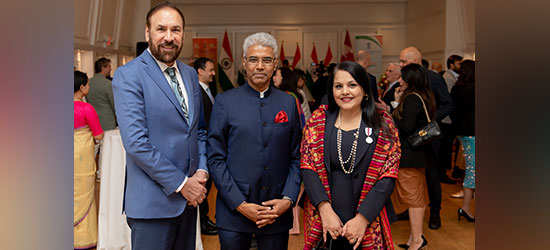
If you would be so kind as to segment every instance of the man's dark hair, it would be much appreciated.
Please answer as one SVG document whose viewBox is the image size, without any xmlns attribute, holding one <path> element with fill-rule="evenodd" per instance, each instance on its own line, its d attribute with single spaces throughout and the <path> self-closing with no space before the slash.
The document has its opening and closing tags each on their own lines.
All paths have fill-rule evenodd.
<svg viewBox="0 0 550 250">
<path fill-rule="evenodd" d="M 103 67 L 104 67 L 108 66 L 111 62 L 111 60 L 104 57 L 100 57 L 94 64 L 94 71 L 96 74 L 101 72 Z"/>
<path fill-rule="evenodd" d="M 427 70 L 429 67 L 429 63 L 426 59 L 422 59 L 422 66 L 424 66 Z"/>
<path fill-rule="evenodd" d="M 214 63 L 214 61 L 212 59 L 204 57 L 199 57 L 201 58 L 196 59 L 193 64 L 193 68 L 198 72 L 199 69 L 205 69 L 206 65 L 207 62 L 211 62 Z"/>
<path fill-rule="evenodd" d="M 282 61 L 282 66 L 285 67 L 289 67 L 289 61 L 286 59 Z"/>
<path fill-rule="evenodd" d="M 74 72 L 74 93 L 76 93 L 79 89 L 80 91 L 80 86 L 84 86 L 87 84 L 88 80 L 88 78 L 86 74 L 80 71 L 76 70 Z"/>
<path fill-rule="evenodd" d="M 463 59 L 464 58 L 458 55 L 451 55 L 447 60 L 447 68 L 450 69 L 450 65 L 455 63 L 457 61 L 462 61 Z"/>
<path fill-rule="evenodd" d="M 147 13 L 146 18 L 146 25 L 149 29 L 150 27 L 150 19 L 153 14 L 157 11 L 161 9 L 166 7 L 174 9 L 180 16 L 182 20 L 183 26 L 185 26 L 185 21 L 184 16 L 182 12 L 177 6 L 172 3 L 168 2 L 161 2 L 152 7 Z"/>
</svg>

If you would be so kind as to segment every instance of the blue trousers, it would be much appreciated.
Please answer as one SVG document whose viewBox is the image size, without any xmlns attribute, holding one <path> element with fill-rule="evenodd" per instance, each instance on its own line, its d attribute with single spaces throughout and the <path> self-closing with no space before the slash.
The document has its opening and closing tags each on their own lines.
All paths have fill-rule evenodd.
<svg viewBox="0 0 550 250">
<path fill-rule="evenodd" d="M 152 219 L 139 219 L 127 218 L 128 225 L 131 229 L 131 242 L 133 250 L 194 250 L 195 248 L 197 210 L 195 207 L 188 205 L 182 214 L 174 218 Z"/>
<path fill-rule="evenodd" d="M 218 227 L 221 250 L 250 250 L 252 238 L 254 233 L 243 233 L 225 230 Z M 278 234 L 272 235 L 255 235 L 258 245 L 258 250 L 288 250 L 288 240 L 289 238 L 288 229 L 283 232 Z"/>
</svg>

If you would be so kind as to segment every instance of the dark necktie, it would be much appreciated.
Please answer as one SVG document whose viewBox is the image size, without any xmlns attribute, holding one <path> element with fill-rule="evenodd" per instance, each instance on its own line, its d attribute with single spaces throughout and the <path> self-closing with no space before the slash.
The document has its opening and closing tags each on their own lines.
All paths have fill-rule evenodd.
<svg viewBox="0 0 550 250">
<path fill-rule="evenodd" d="M 187 121 L 189 119 L 188 114 L 187 106 L 185 102 L 185 98 L 184 97 L 179 83 L 175 74 L 175 69 L 171 67 L 170 67 L 165 70 L 168 74 L 170 76 L 172 89 L 174 92 L 179 103 L 182 108 L 184 115 Z"/>
</svg>

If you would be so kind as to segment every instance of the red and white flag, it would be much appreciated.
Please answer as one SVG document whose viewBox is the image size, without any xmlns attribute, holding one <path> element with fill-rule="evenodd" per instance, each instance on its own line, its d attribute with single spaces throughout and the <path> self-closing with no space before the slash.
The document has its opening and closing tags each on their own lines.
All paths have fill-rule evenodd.
<svg viewBox="0 0 550 250">
<path fill-rule="evenodd" d="M 282 64 L 283 61 L 286 60 L 284 53 L 284 41 L 281 41 L 280 51 L 279 62 Z"/>
<path fill-rule="evenodd" d="M 350 37 L 349 32 L 350 31 L 346 30 L 346 34 L 344 44 L 344 49 L 340 59 L 340 62 L 347 61 L 355 61 L 353 52 L 352 45 Z"/>
<path fill-rule="evenodd" d="M 232 55 L 229 41 L 227 31 L 225 31 L 224 38 L 222 44 L 222 48 L 218 60 L 219 67 L 218 70 L 219 81 L 221 86 L 224 91 L 229 89 L 238 87 L 235 77 L 234 63 Z"/>
<path fill-rule="evenodd" d="M 296 43 L 297 45 L 295 53 L 292 64 L 292 68 L 294 69 L 300 60 L 301 58 L 301 54 L 298 42 Z"/>
<path fill-rule="evenodd" d="M 315 45 L 315 43 L 313 43 L 313 48 L 311 54 L 311 58 L 312 60 L 316 65 L 319 64 L 318 57 L 317 58 L 317 53 Z"/>
<path fill-rule="evenodd" d="M 328 47 L 324 62 L 324 66 L 326 67 L 330 64 L 330 60 L 331 61 L 333 56 L 332 55 L 331 49 L 330 47 L 330 43 L 328 43 Z"/>
</svg>

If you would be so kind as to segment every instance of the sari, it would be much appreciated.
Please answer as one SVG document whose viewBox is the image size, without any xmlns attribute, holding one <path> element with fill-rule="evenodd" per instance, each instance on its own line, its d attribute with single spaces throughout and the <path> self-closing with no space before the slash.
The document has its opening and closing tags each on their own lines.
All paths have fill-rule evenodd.
<svg viewBox="0 0 550 250">
<path fill-rule="evenodd" d="M 94 140 L 90 128 L 87 126 L 74 130 L 74 218 L 73 222 L 74 228 L 74 249 L 85 249 L 95 247 L 97 243 L 98 227 L 96 202 L 94 197 L 96 174 L 96 166 L 94 154 Z"/>
<path fill-rule="evenodd" d="M 397 178 L 399 161 L 401 153 L 398 131 L 390 114 L 384 111 L 380 111 L 382 119 L 388 126 L 387 130 L 381 128 L 379 134 L 376 144 L 375 150 L 369 165 L 362 188 L 357 209 L 378 180 L 385 177 Z M 332 200 L 330 190 L 327 171 L 324 162 L 324 138 L 327 106 L 323 105 L 313 113 L 303 131 L 302 143 L 300 148 L 301 154 L 301 161 L 300 168 L 312 170 L 317 173 L 326 192 L 330 201 Z M 368 225 L 360 244 L 360 249 L 394 249 L 393 244 L 388 216 L 386 212 L 386 208 L 383 208 L 377 218 Z M 304 249 L 312 249 L 323 237 L 322 221 L 319 213 L 306 195 L 305 199 L 304 214 L 305 242 Z"/>
</svg>

